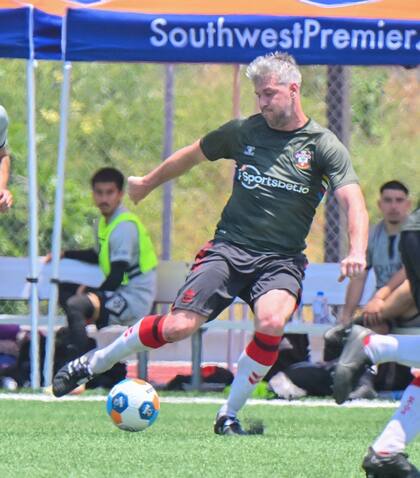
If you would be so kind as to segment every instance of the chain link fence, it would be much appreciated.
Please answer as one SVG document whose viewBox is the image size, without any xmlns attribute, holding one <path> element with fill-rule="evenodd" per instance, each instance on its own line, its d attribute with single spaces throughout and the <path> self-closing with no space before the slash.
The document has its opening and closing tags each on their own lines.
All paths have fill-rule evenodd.
<svg viewBox="0 0 420 478">
<path fill-rule="evenodd" d="M 165 138 L 165 95 L 166 67 L 159 64 L 80 64 L 73 64 L 63 219 L 63 248 L 89 247 L 93 242 L 92 224 L 97 212 L 92 203 L 89 180 L 94 171 L 100 167 L 111 165 L 122 170 L 125 175 L 143 175 L 162 160 Z M 320 123 L 330 127 L 350 149 L 367 202 L 372 222 L 379 220 L 376 202 L 380 185 L 391 179 L 401 180 L 410 188 L 413 201 L 417 201 L 420 192 L 418 158 L 420 147 L 419 68 L 410 70 L 400 67 L 336 67 L 312 66 L 303 68 L 303 103 L 306 113 Z M 174 66 L 173 150 L 190 143 L 231 118 L 238 109 L 243 117 L 256 111 L 253 88 L 241 67 L 239 85 L 240 90 L 240 105 L 233 106 L 234 68 L 230 65 L 181 65 Z M 212 236 L 222 209 L 229 196 L 234 167 L 230 160 L 201 165 L 173 182 L 171 257 L 176 260 L 192 260 L 196 251 Z M 0 255 L 23 256 L 28 254 L 28 191 L 25 63 L 17 60 L 0 60 L 0 78 L 3 86 L 0 101 L 8 110 L 10 118 L 9 143 L 13 155 L 11 187 L 16 203 L 10 212 L 0 217 Z M 50 251 L 53 224 L 60 113 L 59 108 L 62 77 L 62 64 L 53 62 L 39 62 L 36 72 L 37 136 L 39 204 L 39 237 L 40 255 Z M 333 198 L 327 198 L 318 210 L 308 241 L 307 254 L 311 262 L 336 261 L 343 257 L 346 247 L 345 220 Z M 138 206 L 127 205 L 140 216 L 149 229 L 159 252 L 162 252 L 163 189 L 159 188 Z M 0 313 L 22 313 L 26 306 L 2 302 L 0 306 Z"/>
</svg>

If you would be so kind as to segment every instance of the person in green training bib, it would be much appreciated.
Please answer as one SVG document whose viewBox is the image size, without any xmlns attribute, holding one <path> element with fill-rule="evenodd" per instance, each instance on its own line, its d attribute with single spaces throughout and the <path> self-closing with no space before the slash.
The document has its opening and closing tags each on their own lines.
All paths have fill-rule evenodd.
<svg viewBox="0 0 420 478">
<path fill-rule="evenodd" d="M 214 426 L 215 433 L 222 435 L 240 435 L 248 433 L 242 428 L 237 415 L 254 389 L 277 359 L 284 327 L 298 305 L 306 263 L 305 243 L 316 209 L 329 186 L 348 214 L 349 252 L 341 263 L 342 277 L 353 277 L 365 270 L 368 230 L 368 217 L 363 197 L 347 151 L 334 134 L 306 116 L 302 108 L 300 94 L 301 74 L 293 58 L 287 54 L 277 53 L 256 58 L 248 67 L 247 76 L 253 82 L 261 113 L 245 119 L 235 119 L 209 133 L 199 140 L 175 152 L 146 176 L 128 178 L 128 194 L 136 204 L 162 183 L 179 176 L 200 163 L 226 158 L 234 161 L 236 168 L 231 197 L 225 207 L 213 238 L 198 254 L 184 285 L 180 289 L 169 314 L 145 316 L 126 333 L 107 347 L 81 357 L 63 367 L 53 379 L 53 393 L 57 396 L 63 395 L 133 352 L 158 348 L 169 342 L 175 342 L 190 336 L 204 323 L 215 318 L 239 296 L 249 304 L 255 315 L 255 334 L 239 359 L 237 372 L 227 401 L 218 412 Z M 259 427 L 250 432 L 262 432 L 263 428 Z"/>
<path fill-rule="evenodd" d="M 62 253 L 62 257 L 79 260 L 99 265 L 106 279 L 98 288 L 93 288 L 71 284 L 60 284 L 60 303 L 66 312 L 71 341 L 77 352 L 76 356 L 86 352 L 90 346 L 86 330 L 86 324 L 93 321 L 99 329 L 111 324 L 132 325 L 140 317 L 150 313 L 155 296 L 156 286 L 156 272 L 157 258 L 148 232 L 137 216 L 125 208 L 122 204 L 124 193 L 124 175 L 116 169 L 107 167 L 99 170 L 91 177 L 93 199 L 101 214 L 95 227 L 96 247 L 84 250 L 67 250 Z"/>
</svg>

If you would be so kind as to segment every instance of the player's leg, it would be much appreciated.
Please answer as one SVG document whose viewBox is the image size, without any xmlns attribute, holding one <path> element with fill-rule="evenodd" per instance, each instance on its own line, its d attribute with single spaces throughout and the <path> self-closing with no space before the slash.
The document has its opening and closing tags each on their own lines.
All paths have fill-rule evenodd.
<svg viewBox="0 0 420 478">
<path fill-rule="evenodd" d="M 420 367 L 420 357 L 418 352 L 420 345 L 420 336 L 398 335 L 381 335 L 372 333 L 371 331 L 360 326 L 353 326 L 352 330 L 348 338 L 335 370 L 334 381 L 334 388 L 333 392 L 337 403 L 343 403 L 348 397 L 354 385 L 368 365 L 389 362 L 396 362 L 407 366 L 416 367 Z"/>
<path fill-rule="evenodd" d="M 134 353 L 156 349 L 170 342 L 181 340 L 191 335 L 206 321 L 205 317 L 193 312 L 177 310 L 164 315 L 150 315 L 141 319 L 110 344 L 102 349 L 96 349 L 67 364 L 58 371 L 53 380 L 53 392 L 55 396 L 61 396 L 68 393 L 79 385 L 88 381 L 95 375 L 102 373 L 109 369 L 116 363 Z"/>
<path fill-rule="evenodd" d="M 407 477 L 411 478 L 420 477 L 418 470 L 408 461 L 407 456 L 404 452 L 406 447 L 420 432 L 420 379 L 415 379 L 406 389 L 401 400 L 399 407 L 382 432 L 371 447 L 363 461 L 362 467 L 366 471 L 367 477 L 380 477 L 384 476 L 401 477 Z"/>
<path fill-rule="evenodd" d="M 285 324 L 295 310 L 296 302 L 296 297 L 284 290 L 272 290 L 258 299 L 255 308 L 255 334 L 239 358 L 236 373 L 227 402 L 220 409 L 215 425 L 215 432 L 219 434 L 234 434 L 226 432 L 228 427 L 238 428 L 235 424 L 237 414 L 243 407 L 257 385 L 264 377 L 277 360 L 279 352 L 279 347 Z M 252 431 L 255 433 L 263 431 L 261 429 Z"/>
<path fill-rule="evenodd" d="M 95 316 L 95 307 L 89 297 L 86 294 L 72 295 L 66 302 L 64 308 L 66 314 L 69 331 L 70 339 L 78 355 L 85 354 L 89 347 L 89 338 L 86 331 L 87 320 Z"/>
<path fill-rule="evenodd" d="M 214 429 L 217 434 L 242 434 L 240 429 L 237 425 L 237 415 L 254 389 L 267 373 L 276 361 L 278 356 L 280 343 L 284 327 L 296 308 L 297 299 L 300 295 L 303 270 L 304 258 L 297 260 L 286 260 L 272 258 L 257 258 L 258 277 L 242 296 L 253 308 L 255 315 L 255 334 L 239 358 L 237 371 L 227 402 L 222 406 L 217 415 Z M 259 427 L 251 432 L 261 433 L 263 428 Z"/>
<path fill-rule="evenodd" d="M 413 478 L 420 477 L 420 473 L 408 460 L 404 452 L 406 445 L 414 439 L 420 431 L 420 381 L 417 377 L 407 388 L 402 398 L 398 409 L 381 434 L 370 449 L 362 464 L 368 477 L 391 476 Z M 371 336 L 366 342 L 364 351 L 373 361 L 378 360 L 384 361 L 393 356 L 407 364 L 415 366 L 420 360 L 415 358 L 420 342 L 419 337 L 401 336 L 392 336 L 389 340 L 385 340 L 380 336 Z M 420 231 L 402 231 L 400 242 L 402 258 L 410 285 L 411 293 L 417 307 L 418 312 L 420 309 Z"/>
<path fill-rule="evenodd" d="M 216 255 L 206 260 L 200 255 L 200 268 L 195 264 L 184 285 L 179 291 L 172 309 L 168 314 L 160 315 L 149 315 L 142 318 L 108 346 L 94 351 L 64 366 L 55 376 L 53 382 L 53 393 L 57 396 L 62 396 L 70 391 L 82 382 L 86 382 L 94 375 L 106 371 L 116 363 L 134 353 L 158 348 L 169 342 L 175 342 L 183 339 L 191 335 L 210 317 L 215 317 L 234 299 L 235 295 L 229 296 L 228 291 L 219 289 L 226 283 L 226 279 L 229 275 L 229 266 L 224 259 Z"/>
</svg>

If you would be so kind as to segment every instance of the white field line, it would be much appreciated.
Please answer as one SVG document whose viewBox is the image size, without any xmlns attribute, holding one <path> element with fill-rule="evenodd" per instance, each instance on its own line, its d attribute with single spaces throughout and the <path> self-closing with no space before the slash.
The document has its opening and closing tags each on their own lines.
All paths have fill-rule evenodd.
<svg viewBox="0 0 420 478">
<path fill-rule="evenodd" d="M 295 400 L 290 401 L 277 399 L 278 400 L 251 399 L 247 401 L 247 405 L 281 406 L 302 407 L 329 407 L 352 408 L 395 408 L 399 405 L 399 401 L 373 400 L 357 400 L 349 402 L 339 406 L 332 400 L 328 399 L 320 400 L 313 399 Z M 106 400 L 106 396 L 102 395 L 89 395 L 85 396 L 79 395 L 71 395 L 60 398 L 56 398 L 49 394 L 13 393 L 0 393 L 0 400 L 39 401 L 57 403 L 69 401 L 93 402 Z M 199 397 L 160 397 L 161 403 L 182 404 L 221 404 L 225 402 L 225 398 Z"/>
</svg>

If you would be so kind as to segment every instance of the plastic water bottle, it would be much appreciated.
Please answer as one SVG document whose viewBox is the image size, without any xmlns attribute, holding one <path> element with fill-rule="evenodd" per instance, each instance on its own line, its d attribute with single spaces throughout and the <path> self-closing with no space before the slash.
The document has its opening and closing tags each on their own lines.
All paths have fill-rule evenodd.
<svg viewBox="0 0 420 478">
<path fill-rule="evenodd" d="M 296 323 L 300 323 L 303 322 L 303 303 L 301 302 L 292 317 L 292 321 Z"/>
<path fill-rule="evenodd" d="M 328 301 L 323 291 L 318 291 L 312 303 L 313 319 L 313 323 L 329 323 L 330 321 L 329 316 L 329 312 Z"/>
</svg>

